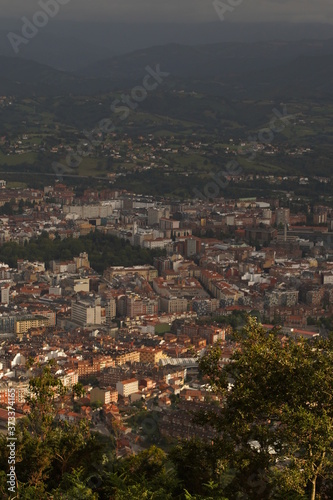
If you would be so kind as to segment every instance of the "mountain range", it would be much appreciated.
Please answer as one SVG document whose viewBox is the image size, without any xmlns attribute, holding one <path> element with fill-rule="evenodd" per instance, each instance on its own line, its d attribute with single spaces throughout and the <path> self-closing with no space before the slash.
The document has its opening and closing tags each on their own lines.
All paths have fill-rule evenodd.
<svg viewBox="0 0 333 500">
<path fill-rule="evenodd" d="M 76 71 L 88 65 L 115 55 L 121 55 L 154 46 L 172 44 L 192 46 L 233 43 L 250 44 L 255 42 L 282 41 L 296 41 L 308 39 L 319 40 L 333 38 L 333 25 L 314 23 L 245 23 L 219 22 L 195 24 L 176 23 L 172 24 L 164 23 L 135 23 L 89 22 L 67 21 L 56 18 L 49 21 L 45 29 L 40 29 L 37 36 L 25 44 L 20 45 L 20 56 L 66 71 Z M 9 32 L 21 34 L 23 24 L 22 19 L 0 19 L 0 55 L 13 56 L 14 52 L 7 36 Z"/>
<path fill-rule="evenodd" d="M 132 88 L 142 82 L 148 65 L 153 69 L 159 65 L 162 71 L 170 74 L 167 80 L 168 87 L 177 90 L 193 91 L 207 95 L 224 96 L 230 99 L 267 99 L 308 96 L 321 97 L 333 96 L 333 39 L 326 40 L 278 41 L 247 43 L 227 43 L 192 46 L 173 44 L 152 47 L 147 49 L 141 49 L 128 54 L 110 57 L 90 64 L 76 71 L 64 71 L 20 57 L 0 56 L 0 95 L 41 95 L 50 96 L 67 95 L 91 95 Z"/>
</svg>

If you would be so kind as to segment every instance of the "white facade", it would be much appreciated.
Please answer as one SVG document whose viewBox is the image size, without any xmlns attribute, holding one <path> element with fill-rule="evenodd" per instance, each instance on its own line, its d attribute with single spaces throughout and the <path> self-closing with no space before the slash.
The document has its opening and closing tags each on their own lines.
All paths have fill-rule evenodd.
<svg viewBox="0 0 333 500">
<path fill-rule="evenodd" d="M 72 302 L 71 319 L 72 321 L 81 325 L 81 326 L 92 325 L 100 325 L 102 322 L 101 307 L 100 305 L 96 305 L 82 301 Z"/>
<path fill-rule="evenodd" d="M 127 397 L 132 394 L 138 392 L 138 380 L 134 379 L 128 379 L 130 380 L 121 381 L 117 382 L 116 387 L 117 390 L 120 395 L 124 397 Z"/>
<path fill-rule="evenodd" d="M 4 304 L 9 304 L 10 300 L 10 285 L 5 285 L 1 287 L 1 303 Z"/>
</svg>

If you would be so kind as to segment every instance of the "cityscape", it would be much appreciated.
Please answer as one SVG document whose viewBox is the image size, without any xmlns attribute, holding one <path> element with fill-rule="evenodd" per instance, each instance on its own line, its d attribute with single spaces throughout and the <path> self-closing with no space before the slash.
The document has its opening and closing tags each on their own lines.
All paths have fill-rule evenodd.
<svg viewBox="0 0 333 500">
<path fill-rule="evenodd" d="M 283 500 L 329 500 L 333 498 L 333 77 L 333 7 L 327 0 L 278 2 L 230 0 L 205 2 L 197 0 L 163 3 L 150 0 L 96 1 L 42 0 L 36 3 L 4 1 L 0 24 L 0 497 L 6 500 Z"/>
</svg>

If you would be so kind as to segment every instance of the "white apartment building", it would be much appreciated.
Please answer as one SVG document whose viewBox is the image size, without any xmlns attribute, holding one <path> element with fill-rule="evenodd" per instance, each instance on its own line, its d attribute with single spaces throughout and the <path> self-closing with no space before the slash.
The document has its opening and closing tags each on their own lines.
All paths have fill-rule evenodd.
<svg viewBox="0 0 333 500">
<path fill-rule="evenodd" d="M 87 300 L 78 300 L 72 302 L 71 316 L 71 320 L 76 323 L 83 327 L 89 325 L 101 325 L 102 323 L 101 305 L 95 301 Z"/>
<path fill-rule="evenodd" d="M 138 384 L 138 380 L 136 379 L 130 379 L 126 380 L 117 382 L 116 387 L 117 390 L 120 395 L 124 397 L 127 397 L 134 393 L 138 392 L 139 389 Z"/>
</svg>

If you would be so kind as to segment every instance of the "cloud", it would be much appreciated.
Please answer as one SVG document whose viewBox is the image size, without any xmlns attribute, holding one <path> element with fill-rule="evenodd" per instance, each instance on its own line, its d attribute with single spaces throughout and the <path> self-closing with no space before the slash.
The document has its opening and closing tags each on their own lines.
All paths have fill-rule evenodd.
<svg viewBox="0 0 333 500">
<path fill-rule="evenodd" d="M 206 22 L 215 21 L 219 19 L 212 0 L 68 0 L 67 4 L 61 5 L 59 15 L 60 19 L 87 20 L 95 20 L 129 22 L 192 22 Z M 231 22 L 244 21 L 254 22 L 263 21 L 316 22 L 333 22 L 333 0 L 239 0 L 239 4 L 233 10 L 226 13 L 225 19 Z M 23 16 L 32 16 L 40 7 L 39 2 L 51 2 L 56 0 L 1 0 L 1 11 L 3 17 L 14 17 L 19 19 Z M 233 4 L 234 0 L 219 0 L 227 5 L 229 1 Z"/>
</svg>

